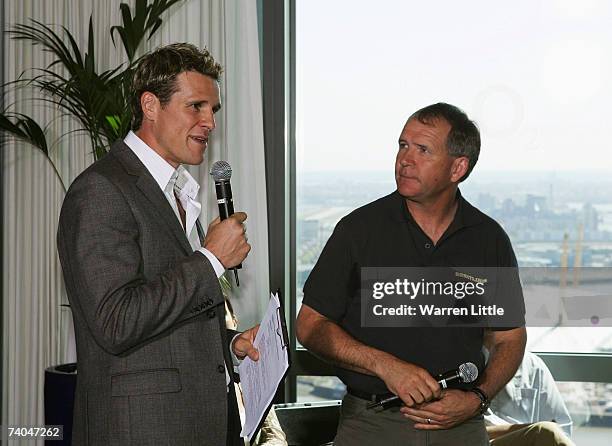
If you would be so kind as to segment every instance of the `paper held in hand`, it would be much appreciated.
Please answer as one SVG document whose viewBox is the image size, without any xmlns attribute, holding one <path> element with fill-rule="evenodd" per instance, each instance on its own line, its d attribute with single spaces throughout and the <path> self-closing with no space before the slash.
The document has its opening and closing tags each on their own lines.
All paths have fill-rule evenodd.
<svg viewBox="0 0 612 446">
<path fill-rule="evenodd" d="M 271 294 L 270 300 L 253 345 L 258 349 L 260 357 L 256 363 L 248 358 L 244 359 L 238 368 L 245 407 L 245 420 L 241 435 L 251 440 L 265 416 L 280 383 L 289 367 L 288 344 L 283 326 L 284 317 L 282 308 L 277 294 Z"/>
</svg>

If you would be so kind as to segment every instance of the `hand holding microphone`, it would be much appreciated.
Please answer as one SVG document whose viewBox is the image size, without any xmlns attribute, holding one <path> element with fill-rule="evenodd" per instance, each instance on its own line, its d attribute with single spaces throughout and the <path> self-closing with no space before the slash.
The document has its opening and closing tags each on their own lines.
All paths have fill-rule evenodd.
<svg viewBox="0 0 612 446">
<path fill-rule="evenodd" d="M 217 161 L 211 166 L 210 173 L 214 180 L 220 216 L 210 224 L 205 240 L 204 246 L 213 253 L 226 268 L 233 269 L 237 287 L 239 283 L 237 269 L 242 267 L 241 263 L 250 251 L 250 245 L 247 243 L 245 221 L 247 217 L 243 212 L 234 213 L 232 192 L 230 182 L 232 171 L 231 167 L 226 161 Z"/>
<path fill-rule="evenodd" d="M 399 395 L 406 405 L 410 406 L 437 399 L 441 396 L 441 387 L 426 369 L 415 364 L 404 361 L 392 355 L 385 354 L 386 358 L 377 358 L 375 374 L 384 381 L 388 389 L 395 395 Z M 378 406 L 378 403 L 368 405 L 374 407 Z"/>
<path fill-rule="evenodd" d="M 475 381 L 478 376 L 478 369 L 472 362 L 467 362 L 462 364 L 456 369 L 448 371 L 437 376 L 436 380 L 443 389 L 447 388 L 449 383 L 455 382 L 464 383 L 470 383 Z M 385 407 L 400 400 L 400 396 L 393 396 L 377 402 L 374 402 L 367 405 L 367 409 L 371 409 L 375 407 Z"/>
</svg>

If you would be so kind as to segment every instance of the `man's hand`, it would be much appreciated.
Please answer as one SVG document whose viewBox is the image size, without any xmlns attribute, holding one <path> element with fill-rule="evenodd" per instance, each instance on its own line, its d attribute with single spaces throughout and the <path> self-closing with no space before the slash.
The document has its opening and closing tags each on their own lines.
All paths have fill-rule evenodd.
<svg viewBox="0 0 612 446">
<path fill-rule="evenodd" d="M 405 404 L 410 406 L 427 401 L 440 396 L 441 389 L 436 381 L 425 369 L 410 363 L 403 361 L 388 353 L 366 345 L 355 339 L 337 324 L 307 305 L 302 306 L 296 322 L 296 334 L 299 341 L 307 348 L 324 359 L 338 366 L 369 375 L 378 377 L 384 381 L 390 391 L 400 397 Z"/>
<path fill-rule="evenodd" d="M 475 416 L 478 412 L 480 405 L 480 400 L 477 395 L 472 392 L 453 389 L 443 391 L 439 400 L 422 404 L 415 407 L 402 407 L 400 410 L 406 417 L 417 423 L 413 426 L 417 429 L 432 430 L 448 429 L 461 423 Z"/>
<path fill-rule="evenodd" d="M 380 363 L 380 369 L 377 374 L 383 380 L 390 391 L 401 398 L 405 405 L 409 407 L 439 398 L 441 394 L 441 388 L 438 382 L 430 375 L 428 371 L 416 365 L 401 360 L 389 355 L 389 359 Z"/>
<path fill-rule="evenodd" d="M 237 336 L 232 345 L 232 349 L 237 358 L 243 359 L 247 356 L 254 361 L 258 361 L 259 357 L 259 351 L 254 347 L 253 343 L 259 328 L 259 324 L 242 333 Z"/>
<path fill-rule="evenodd" d="M 251 248 L 247 242 L 246 229 L 244 222 L 248 216 L 243 212 L 237 212 L 222 222 L 218 217 L 210 223 L 204 243 L 204 247 L 212 253 L 221 263 L 227 269 L 231 268 L 241 263 L 246 257 Z"/>
</svg>

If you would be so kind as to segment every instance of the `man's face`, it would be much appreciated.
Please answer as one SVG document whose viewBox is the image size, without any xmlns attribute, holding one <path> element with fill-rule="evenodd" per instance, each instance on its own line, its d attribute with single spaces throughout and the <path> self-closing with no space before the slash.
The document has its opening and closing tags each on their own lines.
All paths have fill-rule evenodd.
<svg viewBox="0 0 612 446">
<path fill-rule="evenodd" d="M 441 195 L 459 181 L 464 172 L 462 164 L 466 165 L 467 159 L 463 157 L 457 158 L 449 156 L 446 146 L 446 140 L 451 127 L 445 119 L 437 119 L 431 122 L 431 125 L 424 124 L 416 119 L 411 119 L 405 124 L 399 139 L 399 146 L 395 164 L 395 175 L 398 192 L 404 197 L 420 203 L 434 203 Z"/>
<path fill-rule="evenodd" d="M 163 106 L 154 103 L 154 119 L 151 126 L 154 142 L 151 147 L 170 164 L 176 168 L 180 164 L 197 165 L 202 163 L 210 134 L 215 127 L 215 121 L 214 114 L 220 109 L 220 97 L 218 83 L 210 77 L 197 72 L 190 71 L 179 74 L 176 78 L 177 91 L 172 95 L 169 102 Z"/>
</svg>

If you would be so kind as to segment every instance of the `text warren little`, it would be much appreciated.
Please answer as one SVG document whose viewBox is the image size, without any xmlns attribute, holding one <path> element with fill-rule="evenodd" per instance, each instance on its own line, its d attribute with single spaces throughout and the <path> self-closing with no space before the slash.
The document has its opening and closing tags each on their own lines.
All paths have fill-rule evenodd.
<svg viewBox="0 0 612 446">
<path fill-rule="evenodd" d="M 438 307 L 429 304 L 417 305 L 408 305 L 404 304 L 393 307 L 387 307 L 379 304 L 373 306 L 373 313 L 377 316 L 414 316 L 418 315 L 425 316 L 504 316 L 504 309 L 495 305 L 470 305 L 469 309 L 465 307 L 455 308 L 457 307 Z"/>
</svg>

